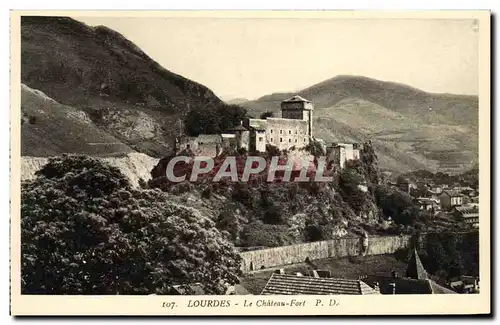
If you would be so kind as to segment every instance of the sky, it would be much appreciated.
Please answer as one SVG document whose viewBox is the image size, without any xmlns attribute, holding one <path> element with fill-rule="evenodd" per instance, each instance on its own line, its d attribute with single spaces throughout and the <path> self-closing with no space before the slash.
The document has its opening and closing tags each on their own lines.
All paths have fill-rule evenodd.
<svg viewBox="0 0 500 325">
<path fill-rule="evenodd" d="M 151 17 L 78 17 L 75 18 L 92 26 L 104 25 L 119 32 L 140 47 L 143 51 L 168 70 L 205 85 L 225 100 L 236 98 L 253 99 L 276 92 L 295 92 L 338 75 L 359 75 L 387 81 L 399 82 L 431 92 L 478 95 L 478 26 L 473 20 L 405 19 L 262 19 Z"/>
</svg>

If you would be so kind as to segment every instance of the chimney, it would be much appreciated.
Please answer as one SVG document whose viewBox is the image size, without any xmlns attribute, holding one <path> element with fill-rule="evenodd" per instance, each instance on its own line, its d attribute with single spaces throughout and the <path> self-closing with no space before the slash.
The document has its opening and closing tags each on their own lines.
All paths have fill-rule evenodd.
<svg viewBox="0 0 500 325">
<path fill-rule="evenodd" d="M 318 278 L 320 277 L 317 271 L 318 270 L 314 270 L 312 271 L 313 277 Z"/>
</svg>

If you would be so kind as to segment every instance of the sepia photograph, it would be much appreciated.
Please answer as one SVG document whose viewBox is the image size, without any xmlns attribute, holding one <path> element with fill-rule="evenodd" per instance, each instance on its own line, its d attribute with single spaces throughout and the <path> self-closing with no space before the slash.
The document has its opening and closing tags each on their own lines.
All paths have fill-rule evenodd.
<svg viewBox="0 0 500 325">
<path fill-rule="evenodd" d="M 141 314 L 134 303 L 121 304 L 119 298 L 139 299 L 148 313 L 171 314 L 271 314 L 345 314 L 391 313 L 390 306 L 436 312 L 437 301 L 446 301 L 449 313 L 473 313 L 473 307 L 489 313 L 490 295 L 490 103 L 490 11 L 386 14 L 315 12 L 84 12 L 11 12 L 12 57 L 11 148 L 12 181 L 11 226 L 12 257 L 11 276 L 13 306 L 20 314 L 63 313 L 64 301 L 77 308 L 71 297 L 83 299 L 104 314 L 109 303 L 125 313 Z M 355 296 L 368 296 L 361 301 L 367 309 L 354 309 Z M 51 307 L 36 306 L 41 299 Z M 377 311 L 375 304 L 386 305 Z"/>
</svg>

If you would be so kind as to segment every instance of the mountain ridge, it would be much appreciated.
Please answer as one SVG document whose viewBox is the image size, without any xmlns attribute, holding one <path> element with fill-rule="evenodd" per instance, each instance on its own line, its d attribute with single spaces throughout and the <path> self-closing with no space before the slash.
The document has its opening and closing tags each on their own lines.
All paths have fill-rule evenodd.
<svg viewBox="0 0 500 325">
<path fill-rule="evenodd" d="M 92 27 L 68 17 L 22 16 L 21 21 L 21 81 L 28 87 L 39 90 L 62 105 L 75 108 L 87 114 L 96 127 L 109 134 L 133 149 L 157 157 L 162 157 L 171 153 L 175 136 L 179 131 L 177 124 L 191 109 L 203 109 L 211 105 L 224 105 L 223 101 L 219 98 L 207 87 L 170 71 L 151 58 L 136 45 L 118 32 L 103 26 Z"/>
<path fill-rule="evenodd" d="M 478 101 L 477 96 L 433 93 L 429 93 L 414 87 L 394 82 L 382 81 L 368 77 L 358 76 L 339 75 L 316 84 L 295 93 L 273 93 L 242 104 L 252 116 L 257 116 L 267 111 L 279 112 L 281 101 L 297 94 L 311 100 L 315 106 L 314 117 L 315 133 L 317 137 L 330 142 L 373 140 L 376 147 L 381 150 L 382 166 L 390 170 L 399 171 L 427 168 L 433 171 L 441 170 L 454 173 L 467 169 L 477 161 L 477 153 Z M 394 164 L 397 159 L 408 161 L 403 164 Z"/>
<path fill-rule="evenodd" d="M 21 130 L 25 136 L 23 155 L 47 155 L 70 149 L 76 153 L 82 149 L 75 146 L 71 126 L 81 126 L 78 116 L 89 120 L 89 129 L 81 132 L 87 137 L 96 136 L 104 142 L 116 143 L 116 147 L 110 146 L 105 154 L 136 151 L 158 158 L 171 154 L 174 138 L 182 131 L 180 122 L 190 110 L 201 110 L 219 105 L 228 105 L 207 87 L 164 68 L 132 42 L 116 31 L 104 26 L 92 27 L 68 17 L 47 17 L 23 16 L 21 20 L 21 81 L 25 86 L 43 93 L 45 97 L 53 99 L 55 103 L 39 106 L 57 118 L 62 118 L 59 111 L 74 112 L 72 116 L 57 129 L 47 123 L 35 108 L 41 100 L 25 89 L 22 96 L 29 98 L 23 103 L 27 116 Z M 391 171 L 402 172 L 425 168 L 435 171 L 440 170 L 458 172 L 477 162 L 478 99 L 469 95 L 439 94 L 429 93 L 407 85 L 365 77 L 341 75 L 322 81 L 297 93 L 314 102 L 315 108 L 315 134 L 328 142 L 374 140 L 374 145 L 380 152 L 381 167 Z M 296 94 L 281 92 L 263 96 L 256 100 L 242 101 L 240 105 L 247 109 L 249 114 L 255 117 L 268 110 L 279 112 L 280 101 Z M 56 139 L 40 136 L 48 132 L 55 132 L 61 136 Z M 40 119 L 38 125 L 29 124 L 30 114 Z"/>
</svg>

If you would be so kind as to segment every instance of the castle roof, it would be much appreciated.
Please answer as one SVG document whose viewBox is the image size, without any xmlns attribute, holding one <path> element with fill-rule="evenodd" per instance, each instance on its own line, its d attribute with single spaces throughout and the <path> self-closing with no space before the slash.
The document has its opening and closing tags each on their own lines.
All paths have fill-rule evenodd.
<svg viewBox="0 0 500 325">
<path fill-rule="evenodd" d="M 428 276 L 426 271 L 422 264 L 416 249 L 414 247 L 412 256 L 408 264 L 408 267 L 406 271 L 406 276 L 409 278 L 421 280 L 428 280 Z"/>
<path fill-rule="evenodd" d="M 238 125 L 228 130 L 229 131 L 248 131 L 248 129 L 244 126 L 240 124 L 241 125 Z"/>
<path fill-rule="evenodd" d="M 292 97 L 283 101 L 284 103 L 291 102 L 305 102 L 310 103 L 310 101 L 298 95 L 296 95 Z"/>
<path fill-rule="evenodd" d="M 319 278 L 308 276 L 302 276 L 287 274 L 275 274 L 273 273 L 267 283 L 261 294 L 264 295 L 330 295 L 334 294 L 347 295 L 356 295 L 379 294 L 364 282 L 359 280 L 342 279 L 332 278 Z"/>
</svg>

